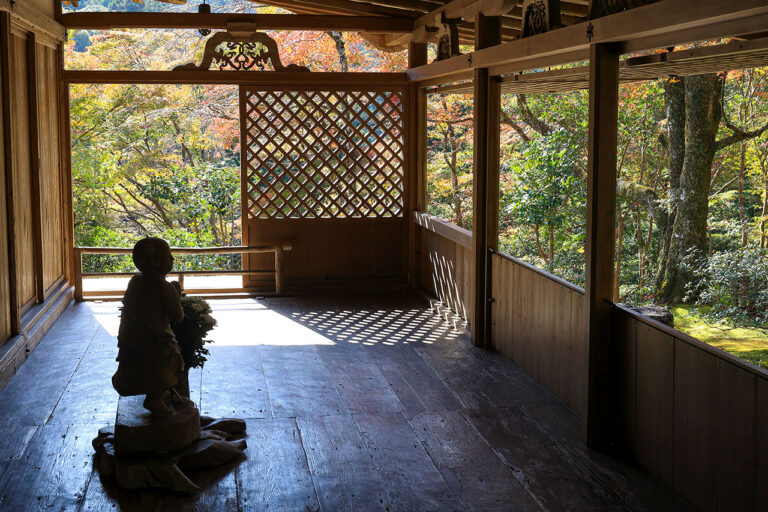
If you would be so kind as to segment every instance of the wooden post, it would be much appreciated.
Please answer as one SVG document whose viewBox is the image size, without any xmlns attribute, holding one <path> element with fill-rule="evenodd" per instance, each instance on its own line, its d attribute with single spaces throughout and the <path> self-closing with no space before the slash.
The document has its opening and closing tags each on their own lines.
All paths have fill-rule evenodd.
<svg viewBox="0 0 768 512">
<path fill-rule="evenodd" d="M 83 289 L 82 266 L 82 253 L 79 249 L 74 249 L 73 252 L 74 256 L 73 260 L 74 272 L 74 285 L 75 289 L 74 294 L 75 301 L 79 302 L 83 302 Z"/>
<path fill-rule="evenodd" d="M 418 43 L 410 42 L 408 50 L 408 67 L 409 69 L 417 67 L 423 65 L 427 64 L 427 48 L 428 48 L 426 43 Z"/>
<path fill-rule="evenodd" d="M 6 185 L 6 195 L 7 233 L 0 236 L 7 236 L 8 258 L 8 268 L 6 274 L 9 287 L 9 304 L 3 307 L 9 307 L 10 313 L 11 335 L 19 334 L 21 328 L 20 309 L 18 305 L 18 281 L 16 259 L 16 250 L 14 221 L 15 217 L 13 178 L 13 155 L 14 149 L 11 130 L 12 123 L 10 90 L 11 86 L 10 64 L 11 40 L 10 14 L 0 10 L 0 76 L 2 80 L 2 116 L 4 144 L 4 161 Z"/>
<path fill-rule="evenodd" d="M 37 46 L 34 32 L 29 32 L 27 42 L 27 77 L 29 153 L 32 193 L 32 231 L 33 241 L 36 299 L 39 304 L 45 301 L 45 290 L 43 260 L 43 249 L 41 189 L 39 143 L 39 133 L 37 59 Z"/>
<path fill-rule="evenodd" d="M 490 321 L 490 283 L 489 248 L 495 247 L 497 236 L 498 185 L 499 129 L 500 87 L 490 76 L 487 68 L 476 68 L 474 72 L 474 119 L 473 214 L 474 313 L 471 323 L 472 340 L 475 345 L 487 348 L 491 346 L 489 333 Z M 475 23 L 476 33 L 475 50 L 492 47 L 501 42 L 501 17 L 491 17 L 478 14 Z"/>
<path fill-rule="evenodd" d="M 284 252 L 282 246 L 278 246 L 275 250 L 274 254 L 275 260 L 275 278 L 276 294 L 279 295 L 283 293 L 284 284 L 284 280 L 282 262 Z"/>
<path fill-rule="evenodd" d="M 618 97 L 618 48 L 609 44 L 593 44 L 590 48 L 590 78 L 587 201 L 585 309 L 588 348 L 587 413 L 583 426 L 585 442 L 591 447 L 599 449 L 609 449 L 611 444 L 614 405 L 611 392 L 614 385 L 612 378 L 613 362 L 611 356 L 610 318 L 614 271 L 613 263 L 615 247 L 617 129 Z"/>
<path fill-rule="evenodd" d="M 70 102 L 70 85 L 61 81 L 61 75 L 64 69 L 64 51 L 63 44 L 58 44 L 58 62 L 59 97 L 60 143 L 60 160 L 62 179 L 65 189 L 62 194 L 64 209 L 63 222 L 65 222 L 64 253 L 66 258 L 65 273 L 70 284 L 74 284 L 74 224 L 72 170 Z"/>
<path fill-rule="evenodd" d="M 415 288 L 419 287 L 419 276 L 418 271 L 421 252 L 414 215 L 414 211 L 423 211 L 425 205 L 424 190 L 426 162 L 426 104 L 424 90 L 412 83 L 409 88 L 409 115 L 408 119 L 409 141 L 408 149 L 409 155 L 408 177 L 409 191 L 409 206 L 405 213 L 406 217 L 405 221 L 408 228 L 408 281 L 411 287 Z M 427 63 L 427 43 L 409 43 L 409 68 L 420 66 Z"/>
</svg>

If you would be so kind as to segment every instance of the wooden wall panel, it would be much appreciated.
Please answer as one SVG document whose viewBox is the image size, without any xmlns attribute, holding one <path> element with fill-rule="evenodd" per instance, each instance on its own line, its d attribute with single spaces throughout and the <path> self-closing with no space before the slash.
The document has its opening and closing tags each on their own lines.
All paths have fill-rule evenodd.
<svg viewBox="0 0 768 512">
<path fill-rule="evenodd" d="M 667 483 L 699 510 L 768 510 L 768 416 L 768 373 L 674 330 L 615 306 L 612 327 L 614 346 L 624 348 L 617 351 L 617 384 L 621 391 L 620 405 L 622 418 L 619 424 L 627 454 L 655 477 Z M 634 358 L 631 353 L 634 345 L 636 352 Z"/>
<path fill-rule="evenodd" d="M 756 442 L 755 419 L 756 377 L 740 368 L 724 360 L 717 360 L 718 384 L 718 411 L 716 452 L 714 465 L 717 497 L 720 510 L 753 510 L 756 468 Z M 767 485 L 764 480 L 761 485 Z"/>
<path fill-rule="evenodd" d="M 8 253 L 8 241 L 7 232 L 8 226 L 7 217 L 6 188 L 5 149 L 4 142 L 5 136 L 3 118 L 3 104 L 0 100 L 0 156 L 0 176 L 0 344 L 6 341 L 11 335 L 10 296 L 10 280 Z M 3 86 L 2 80 L 0 80 L 0 90 Z"/>
<path fill-rule="evenodd" d="M 622 314 L 617 308 L 612 316 L 612 322 L 613 344 L 615 352 L 616 370 L 616 383 L 617 413 L 616 422 L 618 443 L 627 456 L 636 460 L 638 459 L 636 426 L 637 418 L 636 383 L 637 355 L 637 323 L 634 318 Z"/>
<path fill-rule="evenodd" d="M 13 164 L 12 177 L 14 201 L 14 222 L 12 228 L 15 241 L 17 301 L 16 307 L 20 308 L 35 297 L 35 281 L 32 198 L 32 188 L 29 151 L 28 84 L 26 34 L 13 33 L 11 39 L 11 109 L 13 152 Z"/>
<path fill-rule="evenodd" d="M 493 298 L 491 339 L 494 348 L 506 357 L 511 359 L 530 375 L 544 385 L 577 414 L 583 414 L 586 401 L 586 348 L 584 340 L 583 305 L 583 293 L 561 281 L 516 260 L 495 253 L 492 257 L 493 284 L 492 294 Z"/>
<path fill-rule="evenodd" d="M 588 349 L 584 336 L 585 330 L 584 304 L 585 300 L 583 293 L 571 290 L 571 314 L 570 335 L 570 370 L 571 376 L 569 380 L 571 387 L 569 391 L 570 403 L 572 409 L 581 416 L 586 409 L 587 399 L 587 371 Z"/>
<path fill-rule="evenodd" d="M 43 285 L 46 290 L 59 279 L 64 270 L 64 232 L 62 194 L 62 182 L 59 155 L 59 133 L 57 71 L 57 60 L 56 49 L 44 44 L 37 44 L 37 78 L 38 111 L 41 199 L 43 273 Z"/>
<path fill-rule="evenodd" d="M 700 510 L 715 510 L 717 485 L 714 476 L 716 432 L 718 421 L 718 394 L 717 359 L 707 353 L 684 343 L 676 345 L 674 361 L 675 367 L 674 400 L 674 487 L 685 496 Z"/>
<path fill-rule="evenodd" d="M 273 220 L 253 220 L 247 222 L 247 244 L 252 245 L 293 244 L 293 249 L 284 255 L 284 272 L 288 287 L 296 287 L 299 281 L 333 281 L 353 279 L 386 279 L 401 278 L 403 262 L 402 254 L 403 219 L 374 219 L 370 220 L 350 219 L 277 219 Z M 246 268 L 274 270 L 274 258 L 270 255 L 253 255 Z M 272 276 L 265 279 L 247 278 L 247 285 L 259 286 L 264 280 L 275 286 Z"/>
<path fill-rule="evenodd" d="M 419 270 L 420 287 L 430 295 L 436 298 L 468 322 L 472 314 L 472 268 L 471 249 L 455 242 L 433 231 L 417 226 L 417 235 L 420 241 Z"/>
<path fill-rule="evenodd" d="M 768 510 L 768 485 L 763 484 L 768 481 L 768 379 L 758 379 L 757 386 L 757 398 L 756 402 L 757 406 L 756 451 L 756 477 L 755 481 L 763 483 L 756 486 L 756 491 L 755 510 Z"/>
<path fill-rule="evenodd" d="M 636 329 L 636 392 L 635 396 L 636 406 L 636 456 L 639 463 L 651 473 L 660 476 L 662 480 L 671 485 L 673 481 L 672 466 L 672 455 L 674 424 L 673 419 L 673 394 L 669 391 L 673 390 L 674 337 L 656 330 L 645 324 L 637 324 Z"/>
</svg>

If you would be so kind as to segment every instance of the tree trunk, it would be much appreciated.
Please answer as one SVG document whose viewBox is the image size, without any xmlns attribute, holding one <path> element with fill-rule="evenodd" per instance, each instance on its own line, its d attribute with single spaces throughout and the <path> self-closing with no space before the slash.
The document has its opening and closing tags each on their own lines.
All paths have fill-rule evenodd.
<svg viewBox="0 0 768 512">
<path fill-rule="evenodd" d="M 672 237 L 673 226 L 677 212 L 679 200 L 680 176 L 682 172 L 685 154 L 685 127 L 686 113 L 685 84 L 684 77 L 676 78 L 672 77 L 663 81 L 667 119 L 667 135 L 666 139 L 669 164 L 669 194 L 668 214 L 665 219 L 658 215 L 657 223 L 663 242 L 659 262 L 659 268 L 656 280 L 656 288 L 660 289 L 665 276 L 669 255 L 669 250 Z"/>
<path fill-rule="evenodd" d="M 348 59 L 346 50 L 346 46 L 341 32 L 333 31 L 327 31 L 326 33 L 333 39 L 339 60 L 340 68 L 340 72 L 349 72 Z"/>
<path fill-rule="evenodd" d="M 707 222 L 710 179 L 712 164 L 717 147 L 716 138 L 721 117 L 720 98 L 724 80 L 715 73 L 685 77 L 685 153 L 679 185 L 679 194 L 670 196 L 677 200 L 677 210 L 672 227 L 672 233 L 664 275 L 659 295 L 662 300 L 668 303 L 682 301 L 686 291 L 686 285 L 692 281 L 691 268 L 683 264 L 687 257 L 706 254 L 707 246 Z M 670 155 L 674 152 L 674 144 L 670 139 Z M 672 157 L 670 156 L 670 167 L 672 168 Z"/>
</svg>

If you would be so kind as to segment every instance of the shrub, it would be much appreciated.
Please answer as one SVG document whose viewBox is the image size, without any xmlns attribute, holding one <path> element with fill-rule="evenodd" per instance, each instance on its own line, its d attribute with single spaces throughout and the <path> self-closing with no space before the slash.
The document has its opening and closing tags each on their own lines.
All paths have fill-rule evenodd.
<svg viewBox="0 0 768 512">
<path fill-rule="evenodd" d="M 698 302 L 711 306 L 711 315 L 718 319 L 729 318 L 736 322 L 753 325 L 768 325 L 768 261 L 765 250 L 754 246 L 742 250 L 716 253 L 705 261 L 693 258 L 687 262 L 696 278 L 688 288 L 688 297 L 698 297 Z M 701 261 L 698 266 L 694 260 Z"/>
</svg>

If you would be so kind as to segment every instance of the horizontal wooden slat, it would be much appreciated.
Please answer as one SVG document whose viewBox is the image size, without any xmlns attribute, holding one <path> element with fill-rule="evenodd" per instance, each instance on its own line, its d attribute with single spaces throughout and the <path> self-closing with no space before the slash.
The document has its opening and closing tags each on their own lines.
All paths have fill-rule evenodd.
<svg viewBox="0 0 768 512">
<path fill-rule="evenodd" d="M 305 72 L 241 71 L 127 71 L 75 70 L 63 70 L 61 80 L 65 83 L 149 84 L 229 84 L 262 85 L 279 84 L 326 85 L 352 84 L 357 85 L 404 85 L 409 82 L 406 73 L 381 73 L 353 72 L 345 73 L 323 72 Z"/>
<path fill-rule="evenodd" d="M 195 270 L 186 271 L 183 270 L 179 271 L 171 271 L 166 275 L 200 276 L 227 275 L 246 275 L 257 274 L 274 275 L 275 271 L 259 270 L 213 270 L 205 271 L 201 270 L 193 271 Z M 90 273 L 82 273 L 82 278 L 118 277 L 129 277 L 137 275 L 140 272 L 92 272 Z"/>
<path fill-rule="evenodd" d="M 39 34 L 44 34 L 53 38 L 59 41 L 63 41 L 66 37 L 66 29 L 52 18 L 41 11 L 28 1 L 0 0 L 0 11 L 6 11 L 10 14 L 11 22 Z"/>
<path fill-rule="evenodd" d="M 410 33 L 413 29 L 413 21 L 405 18 L 370 16 L 269 14 L 244 14 L 222 13 L 201 14 L 196 13 L 126 12 L 78 12 L 62 15 L 62 24 L 68 29 L 105 30 L 123 28 L 176 28 L 180 29 L 193 28 L 226 29 L 229 23 L 248 23 L 254 25 L 254 29 L 263 30 L 310 30 L 323 31 L 328 30 L 385 33 Z"/>
<path fill-rule="evenodd" d="M 454 242 L 459 245 L 468 249 L 472 248 L 472 233 L 468 230 L 462 228 L 444 220 L 424 212 L 415 211 L 414 214 L 414 222 L 418 225 L 443 237 Z"/>
<path fill-rule="evenodd" d="M 248 254 L 274 252 L 281 248 L 284 252 L 292 250 L 292 244 L 282 244 L 280 245 L 247 246 L 211 247 L 190 248 L 186 247 L 171 247 L 171 252 L 175 254 L 197 255 L 208 254 Z M 133 248 L 89 247 L 74 247 L 75 254 L 110 254 L 114 255 L 125 254 L 132 254 Z"/>
</svg>

